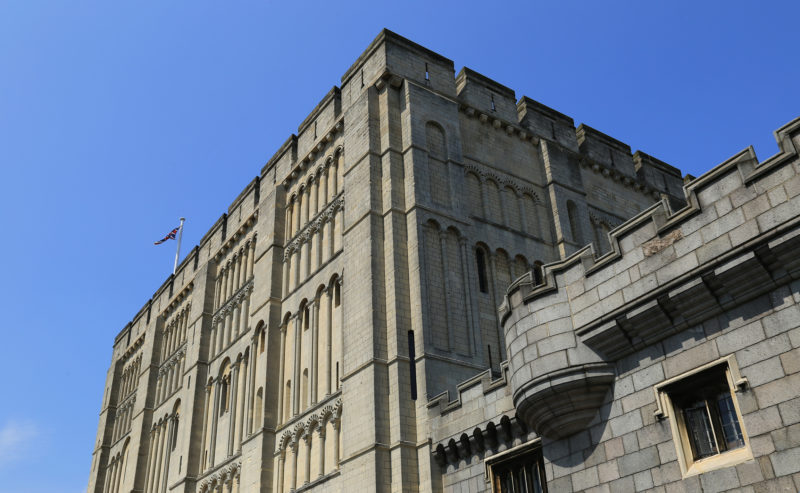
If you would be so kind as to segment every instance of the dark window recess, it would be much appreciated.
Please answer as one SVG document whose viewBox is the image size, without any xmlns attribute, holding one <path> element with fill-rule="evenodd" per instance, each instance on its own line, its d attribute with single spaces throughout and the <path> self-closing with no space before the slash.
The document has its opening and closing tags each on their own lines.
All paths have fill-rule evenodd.
<svg viewBox="0 0 800 493">
<path fill-rule="evenodd" d="M 428 65 L 429 64 L 425 63 L 425 80 L 428 81 L 430 80 Z"/>
<path fill-rule="evenodd" d="M 527 453 L 505 460 L 491 466 L 493 481 L 493 493 L 546 493 L 546 479 L 541 452 L 541 448 Z"/>
<path fill-rule="evenodd" d="M 493 111 L 497 110 L 496 109 L 494 98 L 492 93 L 491 98 L 491 110 Z"/>
<path fill-rule="evenodd" d="M 674 388 L 668 390 L 670 397 L 683 419 L 693 458 L 697 460 L 742 447 L 745 445 L 742 431 L 733 402 L 733 397 L 727 381 L 724 367 L 717 367 L 703 372 L 686 381 L 682 381 Z"/>
<path fill-rule="evenodd" d="M 478 274 L 479 286 L 480 292 L 484 293 L 488 293 L 488 282 L 486 268 L 486 263 L 485 254 L 483 250 L 479 249 L 476 252 L 476 258 Z"/>
<path fill-rule="evenodd" d="M 417 383 L 416 379 L 415 354 L 415 343 L 414 332 L 410 330 L 408 333 L 408 340 L 409 360 L 410 358 L 409 367 L 409 373 L 411 392 L 411 399 L 416 401 L 417 397 Z"/>
<path fill-rule="evenodd" d="M 543 263 L 540 261 L 536 261 L 534 264 L 534 270 L 533 268 L 535 284 L 538 285 L 543 284 Z"/>
</svg>

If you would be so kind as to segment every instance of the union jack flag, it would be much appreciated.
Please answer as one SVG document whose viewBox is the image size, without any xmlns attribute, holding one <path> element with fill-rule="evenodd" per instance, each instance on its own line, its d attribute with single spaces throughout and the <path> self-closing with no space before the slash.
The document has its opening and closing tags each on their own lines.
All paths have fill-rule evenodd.
<svg viewBox="0 0 800 493">
<path fill-rule="evenodd" d="M 154 245 L 158 245 L 163 243 L 171 239 L 173 240 L 176 239 L 177 231 L 178 233 L 179 228 L 175 228 L 163 238 L 161 240 L 154 242 Z"/>
</svg>

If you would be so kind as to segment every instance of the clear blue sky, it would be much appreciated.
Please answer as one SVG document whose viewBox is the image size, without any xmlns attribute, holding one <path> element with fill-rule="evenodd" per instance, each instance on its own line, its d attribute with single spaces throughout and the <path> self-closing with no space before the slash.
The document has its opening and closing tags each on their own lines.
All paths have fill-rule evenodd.
<svg viewBox="0 0 800 493">
<path fill-rule="evenodd" d="M 752 143 L 762 160 L 777 151 L 771 132 L 799 114 L 797 39 L 800 2 L 625 2 L 530 1 L 517 3 L 467 2 L 299 2 L 63 1 L 7 0 L 0 3 L 0 164 L 2 172 L 0 253 L 8 275 L 0 285 L 0 372 L 5 386 L 0 398 L 0 491 L 76 493 L 85 489 L 112 340 L 171 272 L 174 242 L 157 248 L 151 244 L 187 216 L 184 253 L 194 245 L 384 26 L 456 61 L 456 70 L 466 65 L 530 97 L 697 176 Z"/>
</svg>

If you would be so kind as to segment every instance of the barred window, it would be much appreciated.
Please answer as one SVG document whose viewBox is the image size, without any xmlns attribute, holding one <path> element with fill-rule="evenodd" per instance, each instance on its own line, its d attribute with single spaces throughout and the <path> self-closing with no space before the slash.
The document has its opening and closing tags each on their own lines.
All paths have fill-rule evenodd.
<svg viewBox="0 0 800 493">
<path fill-rule="evenodd" d="M 492 492 L 497 493 L 546 493 L 546 479 L 540 443 L 526 444 L 490 458 L 486 460 L 492 484 Z"/>
<path fill-rule="evenodd" d="M 672 433 L 683 475 L 688 476 L 735 464 L 752 458 L 737 401 L 735 390 L 739 387 L 744 387 L 746 380 L 739 375 L 734 359 L 730 356 L 656 385 L 661 410 L 656 415 L 671 417 Z"/>
</svg>

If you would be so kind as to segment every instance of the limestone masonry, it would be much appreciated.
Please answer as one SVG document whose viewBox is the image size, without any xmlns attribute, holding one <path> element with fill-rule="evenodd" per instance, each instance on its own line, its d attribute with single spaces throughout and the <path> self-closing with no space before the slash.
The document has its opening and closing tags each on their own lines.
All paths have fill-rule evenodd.
<svg viewBox="0 0 800 493">
<path fill-rule="evenodd" d="M 152 297 L 116 337 L 103 398 L 88 487 L 89 493 L 380 492 L 465 492 L 800 491 L 800 137 L 800 118 L 776 131 L 779 153 L 760 164 L 748 148 L 700 177 L 681 176 L 680 170 L 559 113 L 466 67 L 455 74 L 454 62 L 384 29 L 287 140 Z"/>
</svg>

